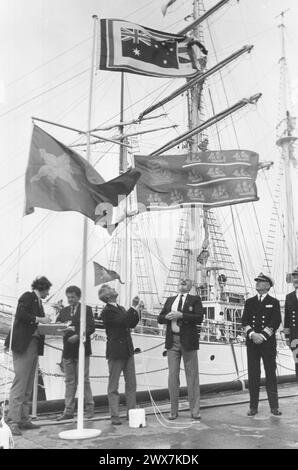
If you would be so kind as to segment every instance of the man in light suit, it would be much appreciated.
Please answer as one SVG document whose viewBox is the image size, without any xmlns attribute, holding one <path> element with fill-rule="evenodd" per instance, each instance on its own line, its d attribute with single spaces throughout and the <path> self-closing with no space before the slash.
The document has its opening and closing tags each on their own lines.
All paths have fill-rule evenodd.
<svg viewBox="0 0 298 470">
<path fill-rule="evenodd" d="M 249 416 L 255 416 L 258 412 L 259 395 L 261 370 L 259 361 L 263 360 L 266 378 L 266 387 L 268 399 L 272 415 L 279 416 L 282 414 L 278 407 L 278 399 L 276 369 L 276 354 L 277 354 L 275 333 L 281 322 L 280 304 L 278 300 L 267 293 L 274 284 L 270 276 L 261 273 L 255 278 L 257 295 L 246 300 L 242 319 L 242 323 L 246 336 L 247 355 L 248 367 L 248 382 L 250 397 L 250 408 L 247 414 Z"/>
<path fill-rule="evenodd" d="M 191 415 L 193 419 L 200 420 L 200 389 L 197 351 L 199 348 L 199 334 L 197 326 L 201 324 L 203 319 L 203 309 L 201 300 L 199 296 L 190 295 L 189 292 L 192 286 L 192 281 L 188 279 L 181 279 L 178 285 L 178 295 L 168 298 L 158 318 L 158 323 L 167 325 L 165 346 L 167 350 L 168 368 L 169 368 L 168 383 L 171 406 L 171 411 L 169 419 L 173 420 L 178 417 L 179 397 L 179 381 L 181 356 L 183 358 L 187 384 Z"/>
<path fill-rule="evenodd" d="M 284 328 L 284 332 L 287 344 L 290 348 L 292 350 L 295 363 L 296 378 L 298 381 L 298 359 L 297 355 L 298 339 L 298 266 L 291 274 L 294 290 L 286 296 L 285 305 Z"/>
<path fill-rule="evenodd" d="M 22 430 L 34 429 L 40 427 L 31 422 L 29 415 L 30 408 L 29 403 L 32 394 L 36 367 L 39 355 L 43 355 L 44 347 L 44 336 L 39 334 L 37 330 L 38 323 L 50 323 L 50 318 L 45 315 L 42 303 L 42 299 L 47 297 L 52 284 L 46 277 L 42 276 L 35 279 L 32 284 L 32 292 L 26 292 L 19 298 L 14 322 L 12 330 L 7 337 L 4 345 L 9 349 L 10 343 L 13 355 L 13 364 L 15 376 L 11 387 L 9 401 L 9 411 L 7 420 L 13 435 L 22 435 Z"/>
<path fill-rule="evenodd" d="M 73 418 L 75 409 L 75 399 L 78 383 L 78 362 L 79 350 L 80 320 L 81 306 L 80 302 L 81 292 L 80 288 L 76 286 L 69 286 L 66 290 L 66 294 L 69 306 L 62 309 L 56 320 L 57 323 L 71 322 L 68 331 L 64 334 L 63 343 L 63 364 L 65 376 L 65 406 L 63 414 L 56 419 L 59 421 Z M 85 417 L 91 419 L 94 415 L 94 402 L 91 389 L 89 375 L 91 348 L 90 336 L 95 332 L 95 324 L 91 307 L 86 305 L 86 328 L 85 355 L 84 378 L 84 401 L 86 410 Z"/>
</svg>

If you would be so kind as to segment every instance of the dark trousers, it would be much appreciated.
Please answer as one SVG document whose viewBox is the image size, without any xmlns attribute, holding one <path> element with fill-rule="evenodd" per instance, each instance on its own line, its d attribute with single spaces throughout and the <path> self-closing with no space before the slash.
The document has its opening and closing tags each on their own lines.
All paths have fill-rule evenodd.
<svg viewBox="0 0 298 470">
<path fill-rule="evenodd" d="M 179 335 L 173 335 L 173 347 L 167 351 L 168 366 L 169 370 L 168 380 L 168 384 L 171 406 L 171 414 L 174 416 L 178 414 L 179 403 L 180 369 L 181 358 L 183 358 L 190 408 L 191 415 L 197 418 L 200 414 L 200 387 L 199 380 L 198 357 L 197 350 L 185 350 L 181 344 Z"/>
<path fill-rule="evenodd" d="M 119 417 L 119 394 L 118 389 L 121 372 L 123 372 L 125 383 L 125 393 L 127 410 L 136 408 L 136 378 L 134 356 L 130 356 L 129 358 L 123 359 L 108 359 L 109 374 L 108 391 L 108 399 L 111 417 Z"/>
<path fill-rule="evenodd" d="M 293 347 L 290 348 L 292 352 L 294 361 L 295 363 L 295 367 L 296 379 L 298 382 L 298 360 L 297 347 L 298 338 L 291 338 L 290 340 L 290 344 L 291 344 L 293 340 L 294 349 Z"/>
<path fill-rule="evenodd" d="M 264 367 L 266 379 L 266 389 L 270 408 L 278 408 L 278 394 L 277 389 L 276 366 L 276 344 L 270 345 L 263 343 L 259 345 L 251 344 L 247 345 L 248 373 L 248 382 L 250 397 L 250 407 L 256 409 L 258 408 L 259 398 L 261 367 L 260 363 L 262 358 Z"/>
</svg>

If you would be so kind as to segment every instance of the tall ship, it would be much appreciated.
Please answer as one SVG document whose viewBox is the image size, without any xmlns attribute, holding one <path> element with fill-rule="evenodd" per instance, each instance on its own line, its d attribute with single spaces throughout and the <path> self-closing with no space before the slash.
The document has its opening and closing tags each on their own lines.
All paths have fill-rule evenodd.
<svg viewBox="0 0 298 470">
<path fill-rule="evenodd" d="M 146 106 L 135 103 L 127 105 L 129 97 L 128 74 L 124 71 L 103 73 L 115 75 L 120 82 L 118 120 L 110 124 L 94 127 L 89 145 L 94 155 L 101 143 L 98 133 L 121 143 L 119 155 L 119 174 L 131 167 L 144 168 L 149 180 L 143 180 L 125 201 L 124 216 L 106 236 L 105 255 L 99 249 L 87 262 L 95 261 L 118 273 L 123 283 L 115 280 L 111 282 L 119 293 L 119 303 L 128 307 L 136 294 L 143 300 L 140 323 L 132 332 L 135 354 L 138 393 L 163 393 L 167 388 L 167 362 L 163 327 L 157 323 L 157 317 L 167 297 L 175 294 L 179 280 L 184 277 L 193 281 L 192 293 L 199 295 L 203 301 L 204 320 L 198 331 L 200 338 L 199 362 L 201 387 L 214 392 L 236 385 L 244 390 L 247 378 L 245 338 L 241 325 L 241 321 L 245 300 L 254 294 L 254 277 L 260 269 L 275 279 L 273 293 L 282 303 L 291 286 L 290 273 L 298 262 L 294 196 L 297 163 L 295 153 L 295 122 L 289 100 L 285 38 L 285 11 L 278 18 L 281 37 L 279 115 L 276 130 L 276 157 L 273 161 L 262 158 L 255 151 L 244 148 L 237 131 L 238 119 L 256 112 L 261 95 L 258 91 L 233 102 L 229 100 L 226 85 L 248 55 L 253 55 L 253 45 L 240 46 L 229 54 L 218 53 L 214 43 L 213 20 L 224 22 L 234 1 L 222 0 L 206 8 L 203 0 L 193 0 L 189 13 L 177 23 L 184 28 L 166 27 L 170 35 L 178 32 L 187 39 L 190 46 L 178 49 L 182 63 L 191 63 L 194 69 L 193 75 L 185 80 L 170 80 L 159 78 L 153 93 L 146 93 Z M 62 337 L 58 335 L 47 335 L 44 356 L 40 357 L 37 384 L 40 399 L 50 401 L 64 398 L 64 377 L 61 365 Z M 93 395 L 106 396 L 109 369 L 105 358 L 106 336 L 100 318 L 102 304 L 92 303 L 97 328 L 93 336 L 90 375 Z M 277 333 L 278 345 L 277 369 L 281 380 L 291 379 L 295 372 L 293 357 L 285 341 L 281 330 Z M 149 41 L 141 26 L 139 30 L 130 23 L 122 35 L 122 42 L 132 47 L 136 55 L 141 49 L 141 41 Z M 0 379 L 0 399 L 11 381 L 13 372 L 8 352 L 0 345 L 0 366 L 3 372 Z M 15 307 L 7 303 L 0 304 L 0 324 L 3 338 L 10 327 Z M 59 290 L 44 305 L 54 322 L 60 307 L 58 302 L 63 294 Z M 233 198 L 227 189 L 222 164 L 229 162 L 233 169 Z M 183 183 L 187 188 L 187 202 L 181 195 L 180 186 L 175 186 L 175 163 L 183 172 Z M 86 137 L 79 134 L 71 148 L 86 155 Z M 270 197 L 270 215 L 259 208 L 266 189 Z M 168 191 L 172 207 L 162 208 L 164 188 L 172 185 L 173 191 Z M 165 3 L 166 18 L 180 3 L 176 1 Z M 139 211 L 139 201 L 150 204 L 150 210 Z M 220 108 L 219 91 L 224 96 L 225 108 Z M 77 272 L 73 269 L 66 281 L 69 285 Z M 185 376 L 181 373 L 181 387 L 186 387 Z M 134 82 L 140 83 L 145 77 L 134 76 Z M 266 226 L 267 234 L 260 226 Z M 265 224 L 260 221 L 264 216 Z"/>
</svg>

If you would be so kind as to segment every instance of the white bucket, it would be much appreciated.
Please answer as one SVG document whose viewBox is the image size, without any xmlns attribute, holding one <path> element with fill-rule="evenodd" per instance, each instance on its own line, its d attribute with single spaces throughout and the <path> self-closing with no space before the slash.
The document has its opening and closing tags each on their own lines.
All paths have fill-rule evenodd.
<svg viewBox="0 0 298 470">
<path fill-rule="evenodd" d="M 3 420 L 1 420 L 0 425 L 0 449 L 10 449 L 14 447 L 14 445 L 11 431 L 9 427 Z"/>
<path fill-rule="evenodd" d="M 135 409 L 130 409 L 129 412 L 129 427 L 134 428 L 141 428 L 146 426 L 145 411 L 145 409 L 142 409 L 139 408 Z"/>
</svg>

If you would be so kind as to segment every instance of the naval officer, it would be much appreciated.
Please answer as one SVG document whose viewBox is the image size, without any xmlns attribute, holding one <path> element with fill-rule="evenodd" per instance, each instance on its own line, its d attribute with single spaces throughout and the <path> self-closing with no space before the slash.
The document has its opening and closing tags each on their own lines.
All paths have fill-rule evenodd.
<svg viewBox="0 0 298 470">
<path fill-rule="evenodd" d="M 268 399 L 272 415 L 278 416 L 282 414 L 278 407 L 278 399 L 276 369 L 276 342 L 275 333 L 280 325 L 281 321 L 280 305 L 278 300 L 268 294 L 270 289 L 274 283 L 270 276 L 261 273 L 255 278 L 257 295 L 246 300 L 242 319 L 242 323 L 246 336 L 248 371 L 248 381 L 250 397 L 250 408 L 247 414 L 249 416 L 254 416 L 258 411 L 260 380 L 261 371 L 260 366 L 261 358 L 263 361 L 266 379 L 266 387 Z"/>
<path fill-rule="evenodd" d="M 298 360 L 297 356 L 298 336 L 298 267 L 291 273 L 294 290 L 286 296 L 285 304 L 284 331 L 285 336 L 288 346 L 292 349 L 295 363 L 296 377 L 298 381 Z"/>
</svg>

